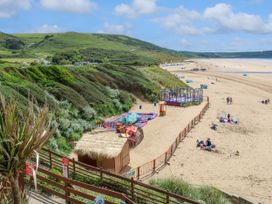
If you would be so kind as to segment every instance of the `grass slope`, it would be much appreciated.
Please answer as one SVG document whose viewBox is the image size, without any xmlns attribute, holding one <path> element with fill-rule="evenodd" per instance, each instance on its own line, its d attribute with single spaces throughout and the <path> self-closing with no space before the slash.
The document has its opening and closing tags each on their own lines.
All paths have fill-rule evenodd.
<svg viewBox="0 0 272 204">
<path fill-rule="evenodd" d="M 17 57 L 43 57 L 52 56 L 57 53 L 62 52 L 74 51 L 78 51 L 86 49 L 95 49 L 112 50 L 122 52 L 130 53 L 137 56 L 145 57 L 149 57 L 158 61 L 158 63 L 160 62 L 172 60 L 180 60 L 182 57 L 175 51 L 159 47 L 153 44 L 129 37 L 121 35 L 98 34 L 82 33 L 68 32 L 66 33 L 42 34 L 18 34 L 14 35 L 2 34 L 4 36 L 2 38 L 0 34 L 0 57 L 6 58 Z M 17 50 L 7 49 L 4 45 L 7 39 L 19 40 L 25 44 L 21 49 Z"/>
<path fill-rule="evenodd" d="M 152 72 L 147 72 L 148 68 L 143 68 L 110 64 L 105 64 L 89 65 L 77 67 L 66 67 L 58 65 L 54 66 L 47 66 L 33 65 L 22 68 L 19 64 L 13 63 L 0 63 L 0 93 L 9 99 L 15 97 L 18 101 L 22 111 L 26 108 L 28 97 L 33 96 L 40 105 L 47 103 L 56 113 L 54 124 L 60 126 L 54 139 L 50 140 L 49 146 L 54 150 L 64 154 L 69 154 L 73 145 L 73 141 L 77 141 L 81 136 L 84 131 L 92 129 L 99 118 L 119 114 L 129 110 L 135 101 L 134 96 L 146 99 L 152 101 L 158 100 L 158 96 L 161 86 L 173 87 L 168 81 L 176 81 L 175 85 L 185 86 L 182 82 L 169 73 L 162 71 L 159 67 L 155 66 L 151 67 Z M 157 73 L 161 73 L 160 77 Z"/>
<path fill-rule="evenodd" d="M 39 105 L 46 103 L 55 111 L 55 120 L 52 126 L 59 126 L 57 133 L 50 141 L 48 146 L 55 151 L 68 155 L 73 146 L 73 142 L 79 139 L 84 131 L 91 130 L 101 118 L 122 113 L 129 110 L 135 101 L 134 96 L 151 101 L 157 101 L 161 87 L 187 86 L 185 84 L 169 73 L 161 69 L 156 65 L 163 59 L 173 59 L 178 57 L 174 51 L 168 50 L 146 42 L 125 36 L 116 35 L 79 33 L 68 32 L 70 33 L 46 34 L 23 34 L 11 35 L 0 33 L 0 93 L 9 99 L 14 97 L 18 100 L 22 111 L 25 110 L 29 96 L 33 96 Z M 41 56 L 51 62 L 51 66 L 45 66 L 33 61 Z M 75 66 L 71 65 L 80 61 L 86 61 L 98 63 L 93 65 Z"/>
<path fill-rule="evenodd" d="M 204 203 L 211 204 L 232 204 L 232 202 L 227 199 L 222 192 L 212 187 L 204 186 L 196 187 L 187 183 L 180 179 L 174 178 L 168 178 L 164 179 L 150 180 L 150 184 L 163 189 L 171 192 L 177 194 L 181 195 L 186 197 L 200 202 L 206 204 Z"/>
</svg>

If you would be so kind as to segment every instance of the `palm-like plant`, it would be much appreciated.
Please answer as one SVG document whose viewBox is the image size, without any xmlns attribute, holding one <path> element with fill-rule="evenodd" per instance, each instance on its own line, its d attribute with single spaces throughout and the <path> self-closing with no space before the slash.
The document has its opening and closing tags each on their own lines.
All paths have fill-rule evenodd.
<svg viewBox="0 0 272 204">
<path fill-rule="evenodd" d="M 51 128 L 51 118 L 47 105 L 40 109 L 38 108 L 34 109 L 34 105 L 33 101 L 29 101 L 28 111 L 24 114 L 20 114 L 16 101 L 12 101 L 6 102 L 4 98 L 1 96 L 0 109 L 0 175 L 5 178 L 5 180 L 9 181 L 11 188 L 11 197 L 14 204 L 21 204 L 24 197 L 24 192 L 20 189 L 19 182 L 19 176 L 20 172 L 24 169 L 26 161 L 31 158 L 35 150 L 39 150 L 48 140 L 54 133 L 56 129 Z"/>
</svg>

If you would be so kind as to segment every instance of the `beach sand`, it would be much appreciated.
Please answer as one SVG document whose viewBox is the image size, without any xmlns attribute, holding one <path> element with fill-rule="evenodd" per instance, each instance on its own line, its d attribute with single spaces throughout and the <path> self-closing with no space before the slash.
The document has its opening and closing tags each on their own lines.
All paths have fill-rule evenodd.
<svg viewBox="0 0 272 204">
<path fill-rule="evenodd" d="M 202 120 L 189 134 L 179 146 L 174 155 L 170 160 L 170 164 L 151 178 L 163 178 L 171 176 L 181 178 L 190 183 L 197 185 L 211 185 L 229 193 L 241 196 L 254 202 L 272 203 L 272 127 L 271 123 L 272 119 L 272 104 L 266 105 L 260 103 L 261 100 L 268 99 L 272 100 L 272 74 L 257 74 L 249 73 L 246 77 L 241 73 L 225 73 L 228 72 L 272 72 L 272 60 L 220 59 L 202 59 L 182 64 L 185 71 L 196 67 L 201 68 L 207 68 L 206 72 L 182 72 L 180 67 L 166 68 L 175 74 L 185 76 L 184 80 L 189 79 L 193 80 L 192 86 L 197 88 L 201 84 L 208 84 L 209 88 L 204 93 L 210 97 L 211 104 L 209 109 Z M 220 153 L 207 152 L 196 148 L 196 139 L 206 140 L 209 137 L 216 144 L 216 148 Z M 240 125 L 220 124 L 216 118 L 218 113 L 221 112 L 229 113 L 239 119 Z M 214 121 L 219 125 L 217 131 L 210 130 L 210 124 Z M 233 105 L 227 105 L 225 99 L 230 95 L 233 99 Z M 236 151 L 239 151 L 239 156 L 234 155 Z"/>
<path fill-rule="evenodd" d="M 146 163 L 151 161 L 166 152 L 171 145 L 175 140 L 182 129 L 196 116 L 197 116 L 206 103 L 205 100 L 201 105 L 184 108 L 181 107 L 167 106 L 166 116 L 158 117 L 153 120 L 149 121 L 147 125 L 143 127 L 144 134 L 144 138 L 140 144 L 130 151 L 130 162 L 129 166 L 132 168 L 135 168 Z M 159 104 L 155 107 L 153 104 L 141 102 L 139 102 L 130 110 L 133 112 L 152 112 L 159 113 Z M 139 111 L 139 105 L 141 104 L 143 108 Z"/>
</svg>

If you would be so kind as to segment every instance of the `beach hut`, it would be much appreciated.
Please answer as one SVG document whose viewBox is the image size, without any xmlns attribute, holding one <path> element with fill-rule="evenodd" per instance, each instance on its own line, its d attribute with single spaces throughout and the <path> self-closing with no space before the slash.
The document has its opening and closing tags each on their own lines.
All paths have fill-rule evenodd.
<svg viewBox="0 0 272 204">
<path fill-rule="evenodd" d="M 77 155 L 79 161 L 87 164 L 93 166 L 105 169 L 113 172 L 118 173 L 125 167 L 129 164 L 130 160 L 129 149 L 129 144 L 127 138 L 123 138 L 118 136 L 115 131 L 103 130 L 100 131 L 96 130 L 96 131 L 89 133 L 84 134 L 82 138 L 77 143 L 74 151 Z"/>
</svg>

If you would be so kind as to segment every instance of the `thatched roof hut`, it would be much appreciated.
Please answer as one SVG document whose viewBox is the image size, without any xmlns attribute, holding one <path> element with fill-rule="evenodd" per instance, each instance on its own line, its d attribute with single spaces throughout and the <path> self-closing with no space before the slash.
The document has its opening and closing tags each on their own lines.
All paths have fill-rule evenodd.
<svg viewBox="0 0 272 204">
<path fill-rule="evenodd" d="M 129 146 L 127 138 L 123 138 L 118 136 L 114 131 L 102 130 L 97 130 L 92 132 L 84 134 L 82 138 L 77 142 L 74 152 L 78 155 L 78 160 L 85 163 L 89 164 L 93 166 L 101 167 L 105 169 L 113 170 L 115 172 L 120 172 L 124 166 L 126 166 L 129 162 Z"/>
</svg>

